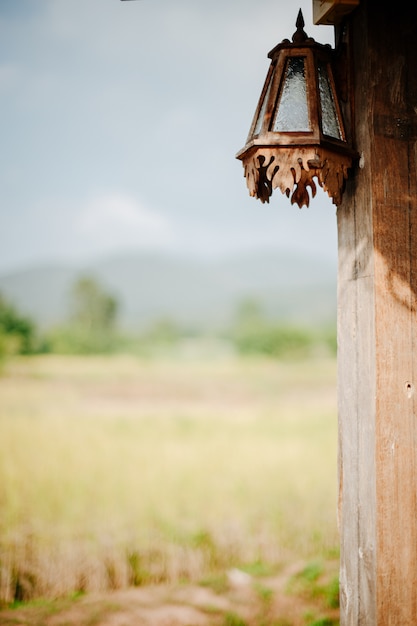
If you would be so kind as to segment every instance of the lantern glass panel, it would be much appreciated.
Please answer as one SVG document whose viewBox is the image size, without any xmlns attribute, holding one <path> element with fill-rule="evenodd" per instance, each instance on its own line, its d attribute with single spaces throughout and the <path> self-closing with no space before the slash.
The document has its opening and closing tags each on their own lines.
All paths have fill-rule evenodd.
<svg viewBox="0 0 417 626">
<path fill-rule="evenodd" d="M 327 67 L 324 63 L 318 63 L 318 69 L 319 89 L 322 113 L 322 124 L 323 134 L 341 140 L 343 140 L 340 124 L 338 119 L 334 96 L 329 77 Z"/>
<path fill-rule="evenodd" d="M 281 96 L 278 105 L 273 127 L 273 132 L 306 132 L 310 131 L 310 124 L 308 111 L 307 92 L 305 73 L 305 57 L 293 57 L 288 59 L 285 74 L 283 85 L 281 89 Z"/>
<path fill-rule="evenodd" d="M 272 76 L 271 76 L 268 87 L 265 94 L 259 114 L 256 123 L 253 133 L 254 136 L 258 135 L 261 131 L 264 118 L 269 98 L 271 88 L 272 80 Z"/>
</svg>

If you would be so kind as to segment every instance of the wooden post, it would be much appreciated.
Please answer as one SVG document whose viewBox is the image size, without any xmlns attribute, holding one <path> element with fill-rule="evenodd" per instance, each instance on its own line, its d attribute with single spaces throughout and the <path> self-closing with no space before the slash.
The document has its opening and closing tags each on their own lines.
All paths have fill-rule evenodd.
<svg viewBox="0 0 417 626">
<path fill-rule="evenodd" d="M 361 0 L 360 5 L 346 20 L 353 61 L 355 146 L 362 155 L 360 165 L 350 181 L 338 210 L 339 261 L 338 300 L 339 452 L 341 560 L 341 625 L 346 626 L 415 626 L 417 622 L 417 425 L 416 402 L 417 370 L 417 1 Z"/>
</svg>

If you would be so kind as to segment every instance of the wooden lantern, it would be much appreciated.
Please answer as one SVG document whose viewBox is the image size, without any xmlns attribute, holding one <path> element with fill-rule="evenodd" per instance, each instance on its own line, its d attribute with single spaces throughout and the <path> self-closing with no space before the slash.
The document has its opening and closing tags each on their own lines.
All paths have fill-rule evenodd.
<svg viewBox="0 0 417 626">
<path fill-rule="evenodd" d="M 336 205 L 340 203 L 345 183 L 354 154 L 347 142 L 340 107 L 337 98 L 331 63 L 333 51 L 329 45 L 318 44 L 303 31 L 304 20 L 300 9 L 296 23 L 297 30 L 290 41 L 285 39 L 268 54 L 271 63 L 245 147 L 235 156 L 243 162 L 247 184 L 250 195 L 268 203 L 273 190 L 277 187 L 300 207 L 309 205 L 309 186 L 313 197 L 316 192 L 314 177 Z"/>
</svg>

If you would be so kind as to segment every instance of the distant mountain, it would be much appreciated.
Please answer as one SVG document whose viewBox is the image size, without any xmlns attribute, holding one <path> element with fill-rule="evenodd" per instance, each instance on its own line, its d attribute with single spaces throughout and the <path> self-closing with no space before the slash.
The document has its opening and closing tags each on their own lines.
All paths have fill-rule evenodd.
<svg viewBox="0 0 417 626">
<path fill-rule="evenodd" d="M 217 327 L 231 320 L 240 301 L 249 298 L 257 300 L 265 313 L 271 317 L 312 324 L 334 320 L 336 313 L 336 268 L 330 263 L 307 256 L 266 250 L 237 255 L 213 261 L 158 254 L 129 254 L 106 258 L 81 268 L 49 265 L 24 269 L 0 276 L 0 292 L 22 312 L 29 315 L 44 327 L 64 321 L 68 313 L 71 288 L 77 278 L 83 275 L 94 277 L 117 298 L 120 308 L 120 322 L 124 327 L 138 328 L 158 318 L 168 318 L 192 327 Z"/>
<path fill-rule="evenodd" d="M 32 268 L 23 269 L 0 276 L 0 294 L 16 306 L 19 311 L 28 315 L 44 327 L 57 323 L 65 317 L 68 307 L 69 286 L 75 281 L 78 274 L 78 270 L 65 267 L 55 266 L 43 266 Z"/>
</svg>

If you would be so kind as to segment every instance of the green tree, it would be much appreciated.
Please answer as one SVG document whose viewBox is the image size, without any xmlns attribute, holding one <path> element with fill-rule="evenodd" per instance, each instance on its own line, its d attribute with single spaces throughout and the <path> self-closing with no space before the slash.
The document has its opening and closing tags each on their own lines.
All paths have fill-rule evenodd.
<svg viewBox="0 0 417 626">
<path fill-rule="evenodd" d="M 68 353 L 100 353 L 112 351 L 115 347 L 116 341 L 116 326 L 118 307 L 117 300 L 100 285 L 97 280 L 89 276 L 82 276 L 74 284 L 70 293 L 70 312 L 68 324 L 51 332 L 50 341 L 52 351 Z"/>
<path fill-rule="evenodd" d="M 81 277 L 74 285 L 72 291 L 72 322 L 79 328 L 87 332 L 94 333 L 110 333 L 114 330 L 117 314 L 118 305 L 116 299 L 105 291 L 96 280 L 90 277 Z"/>
<path fill-rule="evenodd" d="M 0 358 L 13 354 L 29 354 L 35 351 L 35 337 L 36 333 L 35 324 L 27 317 L 23 316 L 17 311 L 13 305 L 6 301 L 4 297 L 0 295 Z"/>
<path fill-rule="evenodd" d="M 232 339 L 236 348 L 242 354 L 262 354 L 277 358 L 286 357 L 296 358 L 306 356 L 310 353 L 315 341 L 314 335 L 311 330 L 280 322 L 268 320 L 263 314 L 260 304 L 255 299 L 246 299 L 239 304 L 236 313 L 232 335 Z"/>
</svg>

